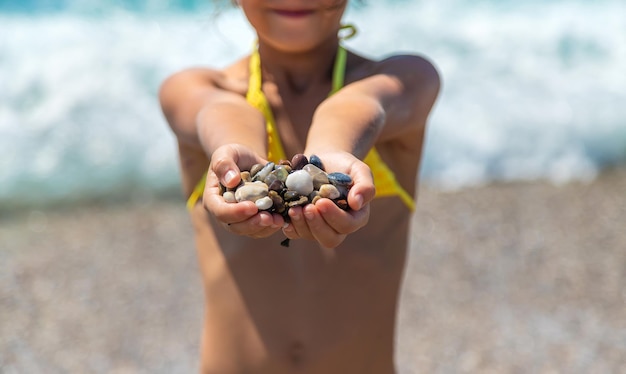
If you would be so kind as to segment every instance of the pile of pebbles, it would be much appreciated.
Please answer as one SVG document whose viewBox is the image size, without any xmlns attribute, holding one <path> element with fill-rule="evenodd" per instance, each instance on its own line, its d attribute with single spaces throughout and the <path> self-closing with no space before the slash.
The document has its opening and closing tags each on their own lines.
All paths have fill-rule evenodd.
<svg viewBox="0 0 626 374">
<path fill-rule="evenodd" d="M 321 198 L 328 198 L 343 210 L 348 210 L 347 195 L 349 190 L 353 183 L 351 177 L 346 174 L 337 172 L 327 173 L 319 157 L 312 155 L 309 160 L 304 154 L 297 154 L 290 160 L 282 160 L 277 164 L 270 162 L 266 164 L 256 164 L 248 171 L 241 171 L 241 183 L 234 188 L 227 188 L 221 185 L 221 193 L 226 202 L 233 203 L 245 201 L 251 201 L 255 203 L 259 210 L 280 214 L 289 223 L 288 211 L 292 207 L 314 203 Z"/>
</svg>

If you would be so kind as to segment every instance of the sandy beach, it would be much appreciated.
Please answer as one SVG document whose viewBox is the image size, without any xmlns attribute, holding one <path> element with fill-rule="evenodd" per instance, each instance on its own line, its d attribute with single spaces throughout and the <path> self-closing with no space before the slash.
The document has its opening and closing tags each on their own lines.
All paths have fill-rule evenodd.
<svg viewBox="0 0 626 374">
<path fill-rule="evenodd" d="M 446 193 L 426 186 L 421 187 L 398 322 L 397 357 L 399 373 L 626 373 L 626 169 L 607 171 L 590 184 L 573 183 L 558 187 L 544 182 L 499 184 Z M 196 373 L 202 298 L 191 230 L 181 199 L 146 199 L 142 202 L 74 206 L 63 210 L 27 211 L 15 216 L 4 214 L 0 220 L 0 373 Z"/>
</svg>

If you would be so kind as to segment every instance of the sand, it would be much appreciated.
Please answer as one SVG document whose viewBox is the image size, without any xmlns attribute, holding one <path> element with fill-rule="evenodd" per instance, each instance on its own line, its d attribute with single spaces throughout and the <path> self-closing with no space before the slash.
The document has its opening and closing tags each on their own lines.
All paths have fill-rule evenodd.
<svg viewBox="0 0 626 374">
<path fill-rule="evenodd" d="M 398 318 L 397 358 L 399 373 L 626 373 L 626 168 L 606 172 L 592 183 L 557 186 L 542 182 L 498 184 L 448 193 L 422 186 Z M 189 220 L 179 199 L 146 199 L 140 203 L 84 205 L 59 210 L 27 211 L 17 216 L 5 213 L 0 219 L 0 373 L 196 373 L 202 308 L 202 297 Z"/>
</svg>

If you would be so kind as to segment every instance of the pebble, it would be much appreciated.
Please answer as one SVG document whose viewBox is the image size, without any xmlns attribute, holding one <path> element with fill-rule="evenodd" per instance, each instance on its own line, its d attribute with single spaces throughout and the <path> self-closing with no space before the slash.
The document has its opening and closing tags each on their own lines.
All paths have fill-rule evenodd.
<svg viewBox="0 0 626 374">
<path fill-rule="evenodd" d="M 313 177 L 307 171 L 303 170 L 296 170 L 288 176 L 285 183 L 288 189 L 296 192 L 301 195 L 309 195 L 314 189 L 313 181 Z"/>
<path fill-rule="evenodd" d="M 319 189 L 321 185 L 330 183 L 327 174 L 323 170 L 316 166 L 312 164 L 308 164 L 301 169 L 307 171 L 313 178 L 314 189 Z"/>
<path fill-rule="evenodd" d="M 266 165 L 260 164 L 256 164 L 252 166 L 249 172 L 252 177 L 253 177 Z"/>
<path fill-rule="evenodd" d="M 302 154 L 297 154 L 290 160 L 282 160 L 278 163 L 256 164 L 251 167 L 249 171 L 241 171 L 241 184 L 234 188 L 220 190 L 226 202 L 232 203 L 244 201 L 253 201 L 258 209 L 280 214 L 289 222 L 288 212 L 291 207 L 304 205 L 315 202 L 322 198 L 329 198 L 342 209 L 349 209 L 347 202 L 347 194 L 353 182 L 349 175 L 336 172 L 327 174 L 320 158 L 314 155 L 309 158 Z"/>
<path fill-rule="evenodd" d="M 351 186 L 352 184 L 352 180 L 350 176 L 346 174 L 338 172 L 328 173 L 328 178 L 330 182 L 334 185 L 339 186 Z"/>
<path fill-rule="evenodd" d="M 324 198 L 328 198 L 332 200 L 334 199 L 338 199 L 341 195 L 338 189 L 334 185 L 330 184 L 323 184 L 319 189 L 319 196 Z"/>
<path fill-rule="evenodd" d="M 271 197 L 267 196 L 265 196 L 255 201 L 255 204 L 259 210 L 269 210 L 273 205 L 273 201 Z"/>
<path fill-rule="evenodd" d="M 285 201 L 291 201 L 299 198 L 300 195 L 295 191 L 288 190 L 284 192 L 283 197 Z"/>
<path fill-rule="evenodd" d="M 251 175 L 249 171 L 243 171 L 240 173 L 241 179 L 244 182 L 251 182 L 252 180 Z"/>
<path fill-rule="evenodd" d="M 275 180 L 270 184 L 269 185 L 269 190 L 274 191 L 280 193 L 285 187 L 285 183 L 280 180 Z"/>
<path fill-rule="evenodd" d="M 236 203 L 237 201 L 235 195 L 235 193 L 231 191 L 225 191 L 223 194 L 224 200 L 229 203 Z"/>
<path fill-rule="evenodd" d="M 286 207 L 285 203 L 282 197 L 275 191 L 270 191 L 268 196 L 272 199 L 273 205 L 274 208 L 277 213 L 282 214 L 286 211 Z"/>
<path fill-rule="evenodd" d="M 291 161 L 291 165 L 293 170 L 299 170 L 309 163 L 307 157 L 303 154 L 295 154 Z"/>
<path fill-rule="evenodd" d="M 268 195 L 269 190 L 267 185 L 261 182 L 247 182 L 236 189 L 235 193 L 235 197 L 237 202 L 248 201 L 254 202 L 259 199 Z"/>
<path fill-rule="evenodd" d="M 299 199 L 292 201 L 291 201 L 287 204 L 289 207 L 300 206 L 304 205 L 309 203 L 309 200 L 307 196 L 300 196 Z"/>
<path fill-rule="evenodd" d="M 270 174 L 270 175 L 274 175 L 277 179 L 283 182 L 285 182 L 289 174 L 289 172 L 291 168 L 287 166 L 281 165 L 279 165 L 275 167 L 275 169 Z"/>
<path fill-rule="evenodd" d="M 347 199 L 348 194 L 349 190 L 349 187 L 345 186 L 335 186 L 339 192 L 340 194 L 339 200 L 340 199 Z"/>
<path fill-rule="evenodd" d="M 317 155 L 312 155 L 309 160 L 309 162 L 310 164 L 315 166 L 322 170 L 326 170 L 325 169 L 321 160 Z"/>
<path fill-rule="evenodd" d="M 268 176 L 274 169 L 275 164 L 273 162 L 269 162 L 260 170 L 253 177 L 253 181 L 264 181 Z"/>
</svg>

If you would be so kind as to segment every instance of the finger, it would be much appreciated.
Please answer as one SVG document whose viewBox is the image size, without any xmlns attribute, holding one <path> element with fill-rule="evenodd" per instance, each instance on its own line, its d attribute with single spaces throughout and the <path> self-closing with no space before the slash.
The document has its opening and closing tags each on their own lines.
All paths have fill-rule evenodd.
<svg viewBox="0 0 626 374">
<path fill-rule="evenodd" d="M 217 177 L 210 169 L 206 180 L 207 181 L 203 197 L 203 205 L 206 210 L 216 217 L 217 220 L 224 223 L 235 223 L 244 221 L 255 215 L 259 210 L 253 202 L 246 201 L 238 203 L 227 203 L 220 194 L 220 189 L 217 184 Z"/>
<path fill-rule="evenodd" d="M 289 213 L 288 213 L 291 220 L 290 225 L 295 232 L 298 237 L 306 239 L 314 239 L 314 238 L 309 229 L 304 217 L 302 207 L 297 206 L 290 208 Z"/>
<path fill-rule="evenodd" d="M 334 230 L 323 218 L 315 205 L 311 204 L 303 207 L 303 213 L 309 230 L 316 241 L 325 248 L 334 248 L 343 242 L 346 236 L 345 234 L 341 234 Z"/>
<path fill-rule="evenodd" d="M 261 212 L 244 221 L 235 223 L 227 224 L 226 226 L 229 231 L 235 234 L 249 236 L 255 238 L 261 238 L 269 236 L 278 231 L 282 227 L 274 223 L 274 219 L 270 213 L 266 212 Z"/>
<path fill-rule="evenodd" d="M 213 214 L 218 221 L 228 224 L 232 224 L 246 221 L 258 213 L 258 209 L 254 203 L 249 201 L 245 201 L 237 203 L 226 203 L 220 195 L 212 195 L 203 200 L 206 209 Z"/>
<path fill-rule="evenodd" d="M 267 222 L 270 225 L 260 234 L 264 235 L 259 237 L 267 237 L 272 235 L 282 229 L 285 225 L 284 219 L 281 215 L 277 214 L 272 214 L 267 212 L 263 213 L 260 214 L 266 214 L 270 217 Z"/>
<path fill-rule="evenodd" d="M 371 171 L 367 165 L 363 163 L 359 163 L 353 167 L 351 176 L 353 180 L 353 184 L 348 194 L 348 203 L 351 209 L 357 211 L 370 202 L 374 197 L 376 192 Z"/>
<path fill-rule="evenodd" d="M 222 146 L 215 150 L 211 156 L 211 168 L 215 173 L 222 184 L 227 187 L 233 188 L 237 186 L 241 179 L 240 174 L 241 168 L 245 170 L 249 170 L 251 166 L 257 163 L 263 163 L 264 161 L 249 149 L 242 146 L 232 145 L 230 144 Z"/>
<path fill-rule="evenodd" d="M 238 235 L 245 236 L 256 239 L 265 238 L 271 236 L 279 230 L 278 228 L 274 228 L 268 227 L 251 229 L 249 228 L 237 229 L 232 227 L 243 223 L 238 223 L 227 226 L 227 230 L 234 234 Z"/>
<path fill-rule="evenodd" d="M 239 183 L 241 179 L 240 175 L 240 171 L 234 159 L 225 155 L 215 152 L 212 157 L 211 164 L 211 169 L 217 177 L 220 183 L 227 187 L 232 188 L 236 187 Z"/>
<path fill-rule="evenodd" d="M 332 227 L 336 231 L 341 234 L 349 234 L 354 232 L 366 225 L 369 220 L 370 208 L 369 204 L 364 205 L 361 209 L 346 211 L 336 206 L 331 200 L 325 199 L 321 199 L 315 204 L 319 212 L 328 225 Z"/>
</svg>

